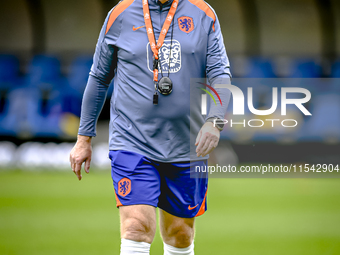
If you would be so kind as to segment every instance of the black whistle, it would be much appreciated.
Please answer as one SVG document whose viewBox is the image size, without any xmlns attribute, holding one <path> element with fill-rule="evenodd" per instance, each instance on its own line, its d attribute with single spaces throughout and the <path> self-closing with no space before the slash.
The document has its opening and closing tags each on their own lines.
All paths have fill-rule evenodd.
<svg viewBox="0 0 340 255">
<path fill-rule="evenodd" d="M 157 69 L 158 70 L 159 59 L 154 59 L 153 62 L 153 70 Z"/>
<path fill-rule="evenodd" d="M 153 104 L 156 105 L 158 104 L 158 95 L 156 91 L 155 94 L 153 96 Z"/>
</svg>

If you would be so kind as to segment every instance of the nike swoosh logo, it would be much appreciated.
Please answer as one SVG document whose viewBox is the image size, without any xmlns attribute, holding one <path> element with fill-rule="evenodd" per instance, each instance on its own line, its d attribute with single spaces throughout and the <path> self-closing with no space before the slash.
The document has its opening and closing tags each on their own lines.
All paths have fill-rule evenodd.
<svg viewBox="0 0 340 255">
<path fill-rule="evenodd" d="M 196 209 L 195 208 L 199 205 L 197 204 L 196 206 L 192 207 L 189 205 L 188 208 L 190 210 Z"/>
<path fill-rule="evenodd" d="M 132 30 L 133 28 L 133 31 L 135 31 L 141 28 L 145 27 L 145 25 L 143 26 L 137 27 L 133 26 Z"/>
</svg>

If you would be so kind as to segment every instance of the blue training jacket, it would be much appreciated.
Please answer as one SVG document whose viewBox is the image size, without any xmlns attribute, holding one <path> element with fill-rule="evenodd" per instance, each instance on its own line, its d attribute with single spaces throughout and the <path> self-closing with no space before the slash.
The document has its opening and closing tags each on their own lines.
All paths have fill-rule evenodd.
<svg viewBox="0 0 340 255">
<path fill-rule="evenodd" d="M 143 15 L 142 0 L 122 0 L 109 13 L 102 28 L 96 47 L 93 64 L 83 98 L 79 135 L 95 136 L 97 120 L 104 103 L 109 84 L 114 78 L 114 89 L 111 99 L 111 107 L 109 145 L 109 150 L 125 150 L 138 153 L 160 162 L 175 162 L 205 159 L 209 156 L 197 158 L 194 144 L 197 135 L 206 118 L 213 117 L 224 118 L 230 95 L 229 89 L 215 89 L 221 98 L 222 104 L 209 101 L 210 109 L 208 116 L 201 115 L 201 98 L 203 90 L 199 88 L 209 89 L 203 84 L 198 82 L 207 77 L 212 87 L 220 83 L 230 82 L 229 61 L 227 57 L 218 20 L 213 9 L 204 0 L 180 0 L 172 23 L 167 34 L 163 45 L 159 51 L 160 62 L 159 79 L 163 76 L 169 76 L 173 83 L 173 90 L 171 94 L 166 96 L 159 94 L 159 100 L 158 105 L 153 105 L 153 95 L 155 91 L 153 80 L 153 56 L 147 36 Z M 156 0 L 148 0 L 156 42 L 171 5 L 172 0 L 162 4 Z"/>
</svg>

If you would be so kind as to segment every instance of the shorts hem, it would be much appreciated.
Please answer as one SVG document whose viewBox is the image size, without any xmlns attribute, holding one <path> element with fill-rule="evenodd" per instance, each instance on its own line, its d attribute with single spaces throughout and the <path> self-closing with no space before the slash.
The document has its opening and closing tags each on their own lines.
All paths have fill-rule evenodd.
<svg viewBox="0 0 340 255">
<path fill-rule="evenodd" d="M 184 162 L 201 161 L 209 159 L 209 153 L 207 156 L 203 157 L 190 156 L 182 157 L 181 156 L 173 158 L 157 157 L 152 156 L 154 155 L 138 150 L 133 149 L 135 148 L 114 147 L 114 148 L 109 147 L 109 151 L 121 151 L 132 152 L 140 155 L 157 162 L 164 163 L 177 163 Z"/>
<path fill-rule="evenodd" d="M 195 218 L 204 214 L 207 210 L 207 208 L 202 214 L 196 215 L 199 213 L 197 212 L 192 216 L 185 215 L 185 216 L 175 213 L 171 212 L 168 210 L 164 209 L 160 207 L 158 207 L 158 208 L 163 210 L 168 213 L 174 216 L 181 218 Z"/>
<path fill-rule="evenodd" d="M 122 203 L 118 205 L 115 206 L 118 208 L 122 206 L 126 206 L 137 205 L 149 205 L 154 207 L 157 208 L 157 205 L 151 204 L 153 203 L 145 202 L 135 202 L 137 203 L 131 202 L 126 203 L 128 204 L 122 204 Z"/>
</svg>

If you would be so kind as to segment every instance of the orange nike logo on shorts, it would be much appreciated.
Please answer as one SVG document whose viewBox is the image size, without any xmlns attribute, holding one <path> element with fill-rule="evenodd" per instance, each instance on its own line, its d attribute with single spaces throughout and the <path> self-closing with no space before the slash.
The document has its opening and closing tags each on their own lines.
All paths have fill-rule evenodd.
<svg viewBox="0 0 340 255">
<path fill-rule="evenodd" d="M 132 30 L 133 28 L 133 31 L 135 31 L 141 28 L 145 27 L 145 25 L 143 26 L 137 27 L 133 26 Z"/>
<path fill-rule="evenodd" d="M 196 206 L 192 207 L 189 205 L 188 208 L 190 210 L 196 209 L 195 208 L 199 205 L 197 204 Z"/>
</svg>

